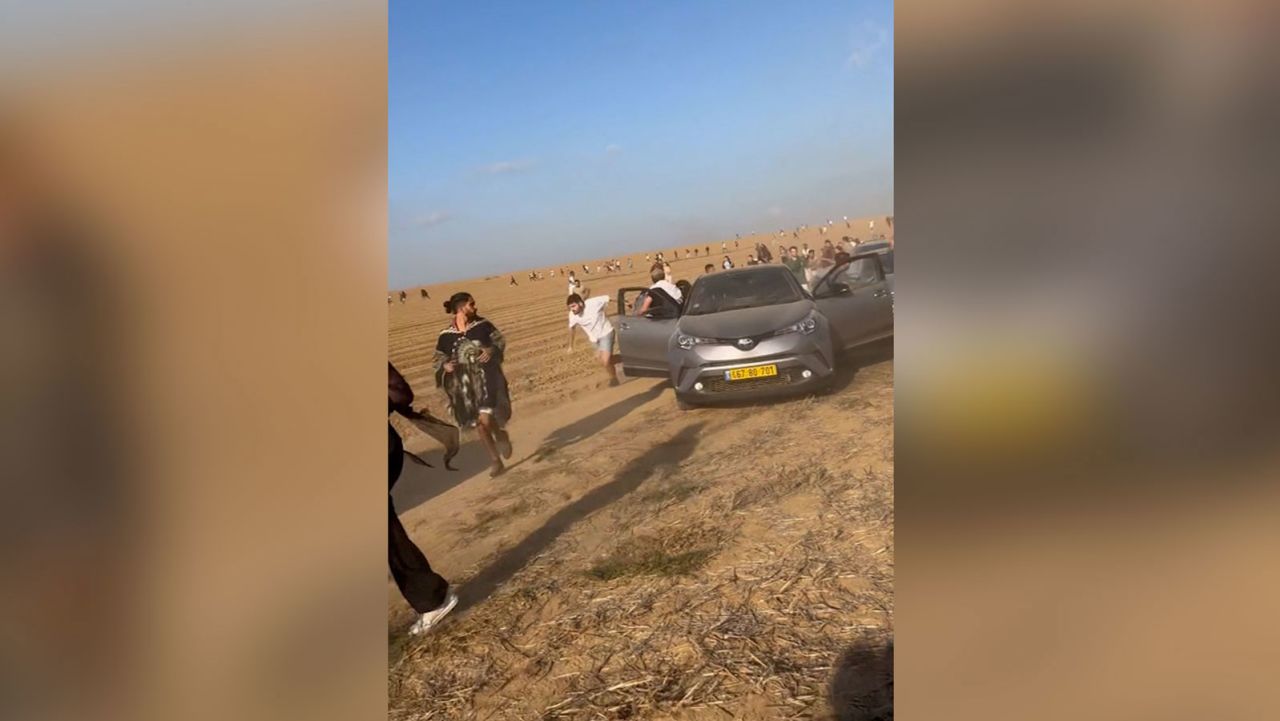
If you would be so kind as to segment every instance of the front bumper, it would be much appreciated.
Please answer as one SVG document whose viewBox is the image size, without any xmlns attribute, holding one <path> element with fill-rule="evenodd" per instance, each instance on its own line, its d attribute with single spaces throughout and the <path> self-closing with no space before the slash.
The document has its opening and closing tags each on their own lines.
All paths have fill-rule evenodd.
<svg viewBox="0 0 1280 721">
<path fill-rule="evenodd" d="M 834 358 L 828 333 L 790 334 L 764 340 L 748 352 L 727 344 L 696 346 L 690 350 L 673 348 L 670 355 L 671 379 L 678 396 L 691 402 L 705 402 L 773 397 L 800 393 L 828 382 L 834 372 Z M 765 365 L 777 365 L 777 376 L 742 380 L 728 380 L 725 373 L 730 370 Z"/>
</svg>

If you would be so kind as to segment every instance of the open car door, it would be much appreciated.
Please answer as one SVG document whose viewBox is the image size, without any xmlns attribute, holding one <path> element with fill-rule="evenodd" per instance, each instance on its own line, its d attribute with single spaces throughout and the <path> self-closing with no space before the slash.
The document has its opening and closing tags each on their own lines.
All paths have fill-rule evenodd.
<svg viewBox="0 0 1280 721">
<path fill-rule="evenodd" d="M 635 310 L 639 308 L 649 288 L 625 287 L 617 292 L 617 326 L 620 359 L 624 374 L 630 377 L 648 376 L 668 377 L 670 373 L 667 357 L 670 338 L 674 332 L 680 309 L 668 305 L 656 304 L 643 316 L 636 315 Z"/>
<path fill-rule="evenodd" d="M 856 255 L 846 263 L 834 267 L 816 283 L 813 294 L 816 303 L 835 331 L 844 350 L 893 336 L 893 283 L 887 279 L 879 254 Z"/>
</svg>

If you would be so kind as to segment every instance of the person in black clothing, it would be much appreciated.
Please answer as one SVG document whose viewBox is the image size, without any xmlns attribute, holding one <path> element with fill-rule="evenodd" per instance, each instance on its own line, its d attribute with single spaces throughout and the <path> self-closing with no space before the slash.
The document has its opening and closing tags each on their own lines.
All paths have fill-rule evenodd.
<svg viewBox="0 0 1280 721">
<path fill-rule="evenodd" d="M 389 519 L 389 562 L 391 573 L 400 591 L 419 617 L 409 631 L 410 635 L 418 635 L 430 629 L 454 608 L 458 601 L 456 594 L 450 590 L 448 582 L 433 570 L 425 556 L 409 537 L 398 517 L 390 492 L 402 472 L 405 454 L 402 440 L 393 426 L 388 422 L 389 438 Z M 424 417 L 412 408 L 413 392 L 403 377 L 389 362 L 389 403 L 388 414 L 399 413 L 407 418 L 418 419 Z"/>
<path fill-rule="evenodd" d="M 505 469 L 503 460 L 512 457 L 512 445 L 505 427 L 511 417 L 511 403 L 508 385 L 502 367 L 506 344 L 504 336 L 493 323 L 479 315 L 474 296 L 460 291 L 443 304 L 452 321 L 438 336 L 433 361 L 437 385 L 444 388 L 450 402 L 450 410 L 459 427 L 475 427 L 492 459 L 490 477 L 500 475 Z"/>
</svg>

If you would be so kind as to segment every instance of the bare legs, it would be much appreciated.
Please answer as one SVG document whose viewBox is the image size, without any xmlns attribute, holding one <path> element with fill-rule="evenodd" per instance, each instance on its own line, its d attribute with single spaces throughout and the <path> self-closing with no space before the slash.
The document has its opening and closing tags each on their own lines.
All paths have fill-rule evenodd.
<svg viewBox="0 0 1280 721">
<path fill-rule="evenodd" d="M 596 354 L 599 361 L 606 372 L 610 380 L 610 385 L 616 385 L 619 383 L 616 372 L 616 358 L 611 351 L 598 350 Z"/>
<path fill-rule="evenodd" d="M 501 458 L 510 458 L 512 451 L 509 437 L 490 413 L 481 413 L 478 418 L 477 429 L 483 443 L 492 460 L 490 473 L 491 477 L 499 475 L 506 469 Z"/>
</svg>

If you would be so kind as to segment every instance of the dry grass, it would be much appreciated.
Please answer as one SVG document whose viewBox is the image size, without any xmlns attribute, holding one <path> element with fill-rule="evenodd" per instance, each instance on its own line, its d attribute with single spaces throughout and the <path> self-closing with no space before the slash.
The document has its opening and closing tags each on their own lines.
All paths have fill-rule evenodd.
<svg viewBox="0 0 1280 721">
<path fill-rule="evenodd" d="M 478 512 L 475 519 L 470 525 L 466 526 L 464 532 L 468 534 L 478 534 L 482 535 L 490 533 L 503 523 L 515 518 L 526 515 L 541 506 L 545 505 L 540 498 L 524 496 L 519 498 L 514 502 L 504 506 L 487 506 Z"/>
<path fill-rule="evenodd" d="M 598 580 L 606 581 L 627 576 L 685 576 L 702 567 L 721 547 L 723 534 L 708 526 L 695 526 L 690 528 L 675 529 L 659 535 L 638 537 L 618 545 L 607 557 L 597 562 L 587 571 L 587 575 Z"/>
<path fill-rule="evenodd" d="M 673 503 L 678 503 L 704 490 L 704 485 L 687 481 L 678 481 L 654 489 L 639 495 L 637 500 L 641 503 L 663 506 Z"/>
<path fill-rule="evenodd" d="M 647 523 L 655 496 L 690 484 L 675 484 L 621 504 L 613 518 L 628 516 L 640 531 L 620 539 L 595 560 L 573 557 L 570 541 L 559 545 L 512 578 L 509 588 L 409 651 L 392 671 L 393 719 L 629 719 L 681 713 L 687 718 L 735 718 L 743 698 L 763 698 L 770 718 L 846 718 L 831 707 L 839 670 L 862 658 L 849 649 L 884 649 L 892 643 L 892 519 L 890 474 L 872 469 L 842 473 L 819 467 L 766 466 L 733 482 L 717 479 L 665 512 L 662 525 Z M 745 523 L 768 526 L 767 538 L 742 537 Z M 866 693 L 891 699 L 891 675 Z M 878 700 L 862 718 L 892 718 Z M 814 512 L 791 516 L 791 504 Z"/>
</svg>

